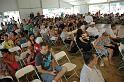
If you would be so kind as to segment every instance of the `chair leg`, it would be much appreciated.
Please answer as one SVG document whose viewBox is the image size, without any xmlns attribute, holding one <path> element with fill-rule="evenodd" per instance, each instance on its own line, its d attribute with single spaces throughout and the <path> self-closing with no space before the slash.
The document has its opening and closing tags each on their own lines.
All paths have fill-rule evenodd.
<svg viewBox="0 0 124 82">
<path fill-rule="evenodd" d="M 67 47 L 66 43 L 63 42 L 66 49 L 68 50 L 68 47 Z"/>
<path fill-rule="evenodd" d="M 23 67 L 23 63 L 22 65 L 21 59 L 19 62 L 21 66 L 22 69 Z"/>
<path fill-rule="evenodd" d="M 121 69 L 124 68 L 124 66 L 122 66 L 117 69 L 119 70 Z"/>
<path fill-rule="evenodd" d="M 124 63 L 124 61 L 122 61 L 118 64 L 120 65 Z"/>
<path fill-rule="evenodd" d="M 67 82 L 68 82 L 68 80 L 64 74 L 64 77 L 66 81 Z"/>
<path fill-rule="evenodd" d="M 35 72 L 39 80 L 40 79 L 41 80 L 40 76 L 39 76 L 37 71 L 35 69 Z"/>
<path fill-rule="evenodd" d="M 26 66 L 26 64 L 24 60 L 22 60 L 24 65 Z"/>
<path fill-rule="evenodd" d="M 83 56 L 83 54 L 81 50 L 82 49 L 79 50 L 82 56 Z"/>
<path fill-rule="evenodd" d="M 79 77 L 75 69 L 74 70 L 74 71 L 77 77 L 79 78 Z"/>
</svg>

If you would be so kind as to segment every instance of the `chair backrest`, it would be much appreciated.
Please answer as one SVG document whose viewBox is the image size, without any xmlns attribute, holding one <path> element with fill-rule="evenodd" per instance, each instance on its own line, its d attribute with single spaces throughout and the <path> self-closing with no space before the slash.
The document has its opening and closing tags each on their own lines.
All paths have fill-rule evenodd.
<svg viewBox="0 0 124 82">
<path fill-rule="evenodd" d="M 35 70 L 34 66 L 30 65 L 29 65 L 25 67 L 24 66 L 23 70 L 25 74 L 27 74 L 33 71 L 35 71 Z"/>
<path fill-rule="evenodd" d="M 29 51 L 24 51 L 26 52 L 22 52 L 20 55 L 20 59 L 22 59 L 26 58 L 27 55 Z"/>
<path fill-rule="evenodd" d="M 9 51 L 12 52 L 18 51 L 22 49 L 18 46 L 15 47 L 11 48 L 10 47 Z"/>
<path fill-rule="evenodd" d="M 119 50 L 122 56 L 124 56 L 122 52 L 123 49 L 124 51 L 124 45 L 120 43 Z"/>
<path fill-rule="evenodd" d="M 25 75 L 24 70 L 23 72 L 23 68 L 19 70 L 15 73 L 16 78 L 19 79 Z"/>
<path fill-rule="evenodd" d="M 16 78 L 18 79 L 29 73 L 36 70 L 35 69 L 32 65 L 31 65 L 29 65 L 19 70 L 15 73 Z"/>
<path fill-rule="evenodd" d="M 23 48 L 28 47 L 28 43 L 23 43 L 22 45 L 21 43 L 21 48 Z"/>
<path fill-rule="evenodd" d="M 70 62 L 71 62 L 69 58 L 65 52 L 63 51 L 60 52 L 54 55 L 55 60 L 58 61 L 62 59 L 64 57 L 66 57 L 69 63 Z"/>
<path fill-rule="evenodd" d="M 43 82 L 41 80 L 37 79 L 34 80 L 30 82 Z"/>
<path fill-rule="evenodd" d="M 55 60 L 57 60 L 57 61 L 61 59 L 65 56 L 66 56 L 66 53 L 63 51 L 60 52 L 54 55 Z"/>
</svg>

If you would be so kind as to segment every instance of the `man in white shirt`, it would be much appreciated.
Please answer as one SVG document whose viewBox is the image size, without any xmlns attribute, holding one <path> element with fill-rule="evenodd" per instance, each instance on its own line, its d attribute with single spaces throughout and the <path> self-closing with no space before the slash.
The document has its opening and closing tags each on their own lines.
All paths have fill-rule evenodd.
<svg viewBox="0 0 124 82">
<path fill-rule="evenodd" d="M 95 22 L 91 22 L 90 24 L 90 28 L 89 26 L 86 31 L 88 32 L 89 36 L 95 38 L 96 40 L 99 36 L 99 32 L 97 28 L 95 26 Z"/>
<path fill-rule="evenodd" d="M 84 55 L 84 59 L 85 63 L 81 71 L 80 78 L 80 82 L 105 82 L 105 81 L 100 71 L 101 70 L 99 70 L 94 66 L 97 64 L 98 58 L 95 53 L 89 52 L 88 52 Z"/>
<path fill-rule="evenodd" d="M 89 11 L 87 17 L 86 15 L 84 20 L 89 24 L 92 22 L 93 22 L 93 18 L 90 14 L 90 13 Z"/>
</svg>

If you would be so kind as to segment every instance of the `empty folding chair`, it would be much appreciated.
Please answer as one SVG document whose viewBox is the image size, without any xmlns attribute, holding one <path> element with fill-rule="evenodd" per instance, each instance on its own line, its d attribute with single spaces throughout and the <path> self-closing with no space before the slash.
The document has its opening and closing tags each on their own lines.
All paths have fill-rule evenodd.
<svg viewBox="0 0 124 82">
<path fill-rule="evenodd" d="M 124 45 L 120 43 L 119 50 L 122 57 L 122 62 L 121 60 L 120 65 L 118 69 L 120 70 L 120 69 L 124 68 Z"/>
<path fill-rule="evenodd" d="M 65 57 L 67 58 L 68 62 L 62 65 L 63 66 L 67 68 L 67 72 L 74 71 L 74 74 L 73 74 L 69 77 L 68 78 L 64 75 L 65 78 L 67 82 L 68 82 L 68 81 L 72 76 L 76 74 L 77 77 L 79 77 L 77 74 L 76 69 L 75 71 L 76 65 L 72 63 L 71 62 L 67 55 L 64 51 L 62 51 L 54 55 L 54 57 L 56 61 L 58 64 L 59 65 L 58 61 Z"/>
<path fill-rule="evenodd" d="M 15 77 L 17 78 L 18 82 L 20 82 L 20 79 L 25 76 L 32 72 L 36 72 L 35 73 L 38 79 L 34 79 L 34 77 L 32 81 L 29 81 L 28 77 L 27 79 L 26 77 L 27 81 L 28 82 L 42 82 L 40 77 L 35 69 L 35 67 L 31 65 L 29 65 L 19 70 L 15 73 Z"/>
</svg>

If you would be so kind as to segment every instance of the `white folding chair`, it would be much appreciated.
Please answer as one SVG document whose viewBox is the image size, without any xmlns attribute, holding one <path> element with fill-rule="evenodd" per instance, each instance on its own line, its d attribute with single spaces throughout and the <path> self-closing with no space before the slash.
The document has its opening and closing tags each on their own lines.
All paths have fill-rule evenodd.
<svg viewBox="0 0 124 82">
<path fill-rule="evenodd" d="M 18 46 L 15 47 L 9 49 L 10 52 L 17 52 L 22 49 Z"/>
<path fill-rule="evenodd" d="M 42 82 L 40 78 L 40 77 L 35 69 L 35 67 L 31 65 L 29 65 L 19 70 L 15 73 L 15 77 L 17 78 L 18 82 L 19 82 L 20 79 L 24 76 L 28 74 L 29 74 L 29 73 L 34 71 L 36 74 L 38 78 L 39 79 L 35 79 L 31 81 L 30 82 Z M 28 79 L 27 77 L 28 82 L 30 81 Z"/>
<path fill-rule="evenodd" d="M 1 77 L 1 79 L 11 79 L 12 82 L 14 82 L 13 78 L 10 76 L 3 76 L 5 77 Z"/>
<path fill-rule="evenodd" d="M 122 62 L 121 60 L 120 65 L 118 69 L 120 70 L 120 69 L 124 68 L 124 52 L 123 54 L 124 49 L 124 45 L 120 43 L 119 50 L 122 57 Z"/>
<path fill-rule="evenodd" d="M 21 48 L 23 48 L 28 47 L 28 43 L 27 42 L 22 44 L 21 43 Z"/>
<path fill-rule="evenodd" d="M 67 55 L 64 51 L 62 51 L 54 55 L 54 57 L 56 61 L 58 64 L 59 65 L 58 61 L 65 57 L 66 57 L 68 61 L 69 62 L 62 65 L 63 66 L 67 68 L 67 72 L 73 71 L 74 69 L 74 74 L 73 74 L 69 77 L 68 78 L 64 75 L 65 78 L 67 82 L 68 82 L 68 81 L 72 76 L 76 74 L 77 77 L 79 77 L 75 69 L 76 67 L 76 65 L 72 63 L 71 62 Z"/>
</svg>

